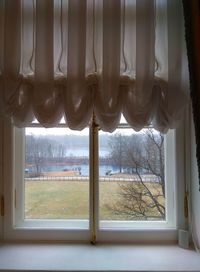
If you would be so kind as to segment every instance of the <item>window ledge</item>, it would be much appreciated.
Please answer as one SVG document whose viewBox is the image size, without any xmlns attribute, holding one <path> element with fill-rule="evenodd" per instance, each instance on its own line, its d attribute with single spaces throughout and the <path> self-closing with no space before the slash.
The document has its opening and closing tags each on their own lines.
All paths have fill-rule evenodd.
<svg viewBox="0 0 200 272">
<path fill-rule="evenodd" d="M 95 245 L 83 244 L 0 244 L 0 271 L 67 271 L 149 271 L 200 271 L 200 255 L 192 250 L 187 250 L 180 248 L 176 245 L 123 245 L 99 244 Z"/>
</svg>

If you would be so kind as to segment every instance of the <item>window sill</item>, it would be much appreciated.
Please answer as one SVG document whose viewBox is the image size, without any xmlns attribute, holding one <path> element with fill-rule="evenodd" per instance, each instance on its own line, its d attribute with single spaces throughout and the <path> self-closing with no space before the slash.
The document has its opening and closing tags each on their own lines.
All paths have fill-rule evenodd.
<svg viewBox="0 0 200 272">
<path fill-rule="evenodd" d="M 192 250 L 187 250 L 180 248 L 176 245 L 123 245 L 99 244 L 95 245 L 83 244 L 0 244 L 0 271 L 44 271 L 116 271 L 196 271 L 200 271 L 200 255 Z"/>
</svg>

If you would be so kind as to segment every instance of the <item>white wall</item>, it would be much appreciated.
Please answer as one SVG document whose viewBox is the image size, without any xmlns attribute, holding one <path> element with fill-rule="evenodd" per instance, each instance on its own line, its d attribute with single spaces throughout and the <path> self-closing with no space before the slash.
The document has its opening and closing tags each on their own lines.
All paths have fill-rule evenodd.
<svg viewBox="0 0 200 272">
<path fill-rule="evenodd" d="M 192 210 L 191 217 L 193 223 L 192 225 L 194 237 L 197 243 L 198 248 L 200 248 L 200 197 L 199 186 L 198 173 L 196 157 L 196 142 L 195 140 L 194 125 L 192 120 L 191 133 L 191 199 L 192 197 L 191 206 Z"/>
</svg>

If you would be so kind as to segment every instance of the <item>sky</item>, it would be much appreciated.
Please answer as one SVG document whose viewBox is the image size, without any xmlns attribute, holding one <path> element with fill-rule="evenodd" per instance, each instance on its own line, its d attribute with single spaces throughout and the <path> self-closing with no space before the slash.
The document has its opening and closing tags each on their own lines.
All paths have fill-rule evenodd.
<svg viewBox="0 0 200 272">
<path fill-rule="evenodd" d="M 89 128 L 86 128 L 81 131 L 71 130 L 68 128 L 63 127 L 61 128 L 43 128 L 33 127 L 30 127 L 26 128 L 26 135 L 65 135 L 89 135 Z M 110 134 L 115 134 L 119 133 L 123 135 L 129 135 L 137 133 L 132 129 L 127 128 L 123 128 L 121 129 L 117 129 L 112 133 L 111 133 L 100 131 L 100 135 L 107 134 L 112 135 Z"/>
<path fill-rule="evenodd" d="M 71 135 L 69 134 L 78 135 L 88 135 L 89 133 L 89 129 L 87 128 L 81 131 L 70 130 L 69 128 L 43 128 L 33 127 L 30 127 L 26 128 L 26 134 L 31 135 L 29 134 L 46 135 Z"/>
</svg>

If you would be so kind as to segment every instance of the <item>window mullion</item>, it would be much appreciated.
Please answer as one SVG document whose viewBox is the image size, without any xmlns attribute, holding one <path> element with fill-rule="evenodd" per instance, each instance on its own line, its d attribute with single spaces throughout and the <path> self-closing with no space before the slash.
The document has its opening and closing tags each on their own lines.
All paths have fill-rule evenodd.
<svg viewBox="0 0 200 272">
<path fill-rule="evenodd" d="M 90 221 L 91 239 L 91 243 L 95 244 L 96 242 L 96 235 L 98 227 L 98 221 L 99 223 L 98 216 L 98 208 L 99 204 L 98 193 L 98 178 L 99 174 L 98 167 L 98 131 L 99 129 L 94 117 L 91 124 L 90 129 Z"/>
</svg>

